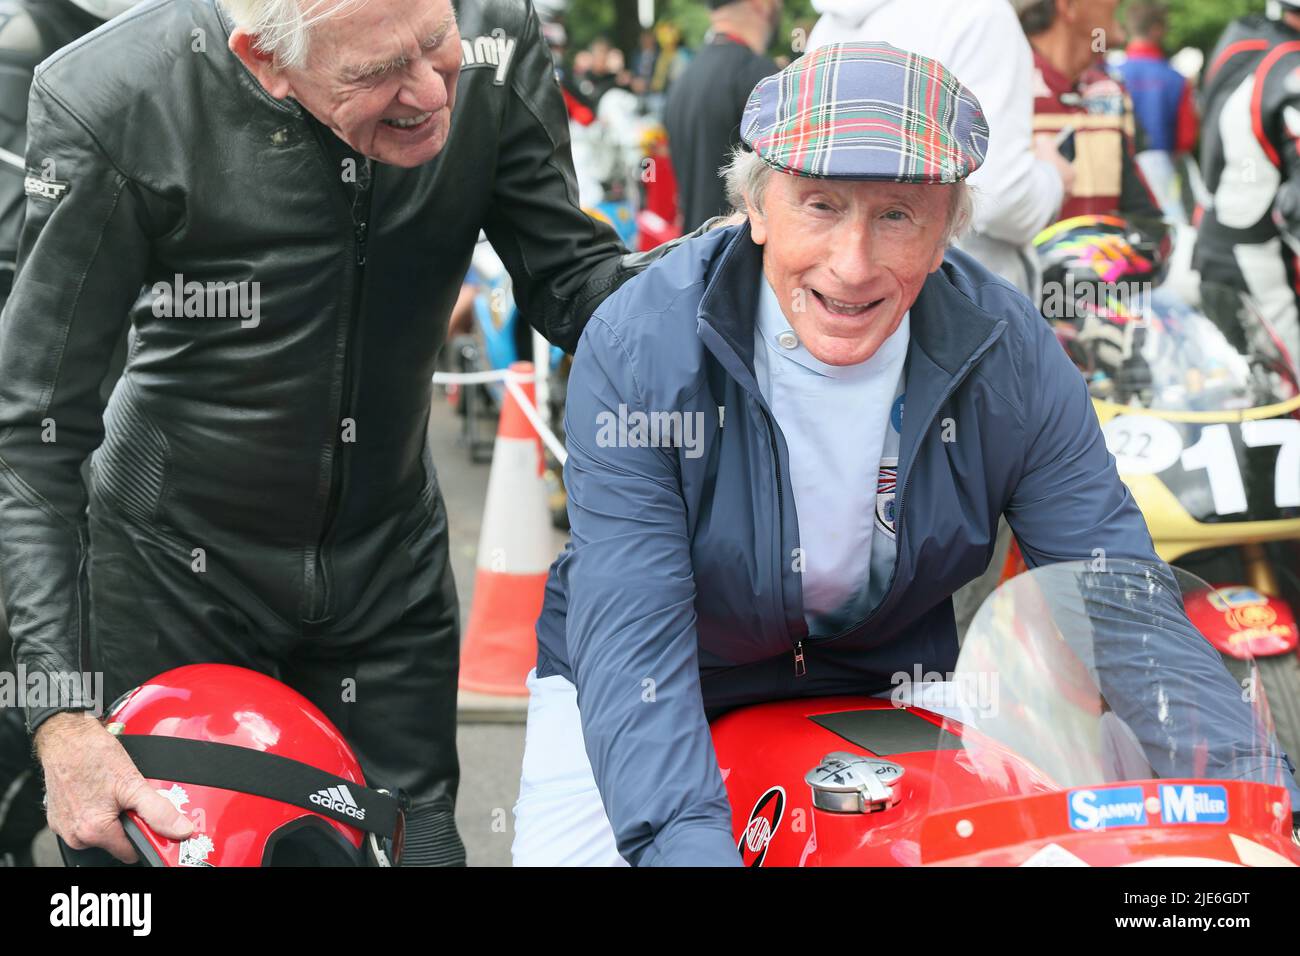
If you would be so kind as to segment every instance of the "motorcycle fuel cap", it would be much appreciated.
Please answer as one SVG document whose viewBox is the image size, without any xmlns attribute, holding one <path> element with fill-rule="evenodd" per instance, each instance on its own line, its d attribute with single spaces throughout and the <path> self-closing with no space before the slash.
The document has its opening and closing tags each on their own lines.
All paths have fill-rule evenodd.
<svg viewBox="0 0 1300 956">
<path fill-rule="evenodd" d="M 905 771 L 900 765 L 887 760 L 844 752 L 832 752 L 823 757 L 820 763 L 805 775 L 805 781 L 811 788 L 814 807 L 828 811 L 842 813 L 870 813 L 884 810 L 896 804 L 901 797 L 895 785 Z"/>
</svg>

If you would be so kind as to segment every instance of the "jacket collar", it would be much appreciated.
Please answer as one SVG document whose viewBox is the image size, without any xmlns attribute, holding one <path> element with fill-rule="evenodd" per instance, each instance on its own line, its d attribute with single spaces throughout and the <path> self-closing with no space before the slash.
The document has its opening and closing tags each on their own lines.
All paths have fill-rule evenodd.
<svg viewBox="0 0 1300 956">
<path fill-rule="evenodd" d="M 698 310 L 698 328 L 702 338 L 733 376 L 757 393 L 757 384 L 754 378 L 753 330 L 758 308 L 758 283 L 762 273 L 761 247 L 752 242 L 749 223 L 727 228 L 723 231 L 733 234 L 705 265 L 707 284 Z"/>
<path fill-rule="evenodd" d="M 941 369 L 953 376 L 959 375 L 967 364 L 981 353 L 983 348 L 1000 334 L 1007 322 L 986 311 L 959 290 L 953 281 L 959 267 L 946 259 L 939 269 L 928 277 L 912 309 L 911 320 L 911 335 L 913 344 Z"/>
<path fill-rule="evenodd" d="M 235 27 L 234 22 L 224 5 L 214 0 L 208 0 L 206 5 L 213 8 L 221 29 L 221 54 L 229 58 L 232 62 L 239 83 L 262 103 L 282 113 L 301 118 L 307 116 L 306 111 L 291 99 L 279 100 L 269 95 L 257 79 L 228 47 L 229 38 Z"/>
<path fill-rule="evenodd" d="M 955 282 L 962 274 L 961 264 L 946 259 L 940 269 L 928 277 L 911 309 L 911 325 L 906 366 L 906 410 L 903 416 L 898 477 L 899 507 L 905 507 L 906 488 L 926 433 L 943 404 L 1007 328 L 1008 322 L 987 312 L 959 290 Z M 762 264 L 762 249 L 752 242 L 748 223 L 724 230 L 732 235 L 720 237 L 708 248 L 703 266 L 707 281 L 698 312 L 698 335 L 726 372 L 765 406 L 753 372 L 754 329 Z M 867 620 L 875 619 L 901 600 L 910 571 L 908 554 L 900 538 L 898 560 L 887 593 Z M 807 634 L 800 602 L 787 600 L 787 629 L 796 639 Z M 776 452 L 784 474 L 789 474 L 785 444 L 778 440 Z M 788 576 L 783 564 L 782 579 Z"/>
<path fill-rule="evenodd" d="M 1125 51 L 1127 58 L 1135 60 L 1139 59 L 1148 60 L 1165 60 L 1164 52 L 1159 46 L 1148 40 L 1139 38 L 1131 41 L 1127 46 Z"/>
<path fill-rule="evenodd" d="M 1058 98 L 1064 94 L 1076 92 L 1077 83 L 1066 76 L 1060 71 L 1035 47 L 1033 51 L 1033 62 L 1051 95 Z"/>
<path fill-rule="evenodd" d="M 704 267 L 710 274 L 699 308 L 699 332 L 708 347 L 736 379 L 756 393 L 758 389 L 754 378 L 753 331 L 758 305 L 758 282 L 762 272 L 762 250 L 751 238 L 749 224 L 727 228 L 732 234 Z M 917 355 L 950 378 L 959 375 L 1001 331 L 1005 323 L 984 310 L 959 291 L 952 281 L 957 268 L 946 259 L 940 269 L 928 276 L 915 303 L 911 306 L 909 356 L 909 392 L 914 392 L 911 377 L 913 367 L 918 366 Z"/>
</svg>

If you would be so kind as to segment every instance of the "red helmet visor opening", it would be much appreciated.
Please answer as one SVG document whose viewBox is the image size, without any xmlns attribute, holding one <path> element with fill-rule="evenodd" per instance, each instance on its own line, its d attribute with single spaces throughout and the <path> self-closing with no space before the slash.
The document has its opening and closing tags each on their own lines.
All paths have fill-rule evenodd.
<svg viewBox="0 0 1300 956">
<path fill-rule="evenodd" d="M 361 866 L 367 864 L 362 851 L 348 841 L 337 829 L 319 817 L 314 815 L 303 817 L 282 826 L 271 834 L 264 847 L 261 865 L 267 867 Z"/>
</svg>

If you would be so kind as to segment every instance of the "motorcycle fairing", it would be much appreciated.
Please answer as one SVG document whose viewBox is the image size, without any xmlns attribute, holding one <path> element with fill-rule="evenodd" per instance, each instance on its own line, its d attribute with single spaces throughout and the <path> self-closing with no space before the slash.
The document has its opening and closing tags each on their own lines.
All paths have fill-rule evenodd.
<svg viewBox="0 0 1300 956">
<path fill-rule="evenodd" d="M 994 800 L 932 814 L 921 823 L 920 844 L 923 865 L 964 866 L 1021 866 L 1047 846 L 1056 845 L 1090 866 L 1142 865 L 1146 861 L 1194 858 L 1210 863 L 1295 866 L 1288 814 L 1279 815 L 1275 808 L 1288 805 L 1283 787 L 1236 781 L 1214 780 L 1213 789 L 1223 791 L 1229 819 L 1196 819 L 1196 813 L 1169 802 L 1166 792 L 1206 789 L 1206 781 L 1169 779 L 1129 782 L 1128 787 L 1141 790 L 1146 812 L 1145 823 L 1088 829 L 1071 827 L 1070 799 L 1078 790 Z"/>
</svg>

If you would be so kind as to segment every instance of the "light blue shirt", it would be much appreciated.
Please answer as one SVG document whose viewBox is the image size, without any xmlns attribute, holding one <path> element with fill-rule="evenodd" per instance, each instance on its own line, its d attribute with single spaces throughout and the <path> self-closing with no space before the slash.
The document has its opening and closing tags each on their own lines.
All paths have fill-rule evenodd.
<svg viewBox="0 0 1300 956">
<path fill-rule="evenodd" d="M 910 313 L 870 359 L 851 366 L 831 366 L 817 360 L 800 344 L 766 278 L 760 278 L 760 301 L 755 329 L 755 372 L 759 387 L 786 439 L 802 554 L 789 556 L 797 569 L 801 567 L 804 610 L 811 636 L 830 636 L 864 619 L 883 595 L 897 557 L 893 508 L 903 401 L 903 374 L 910 332 Z"/>
</svg>

